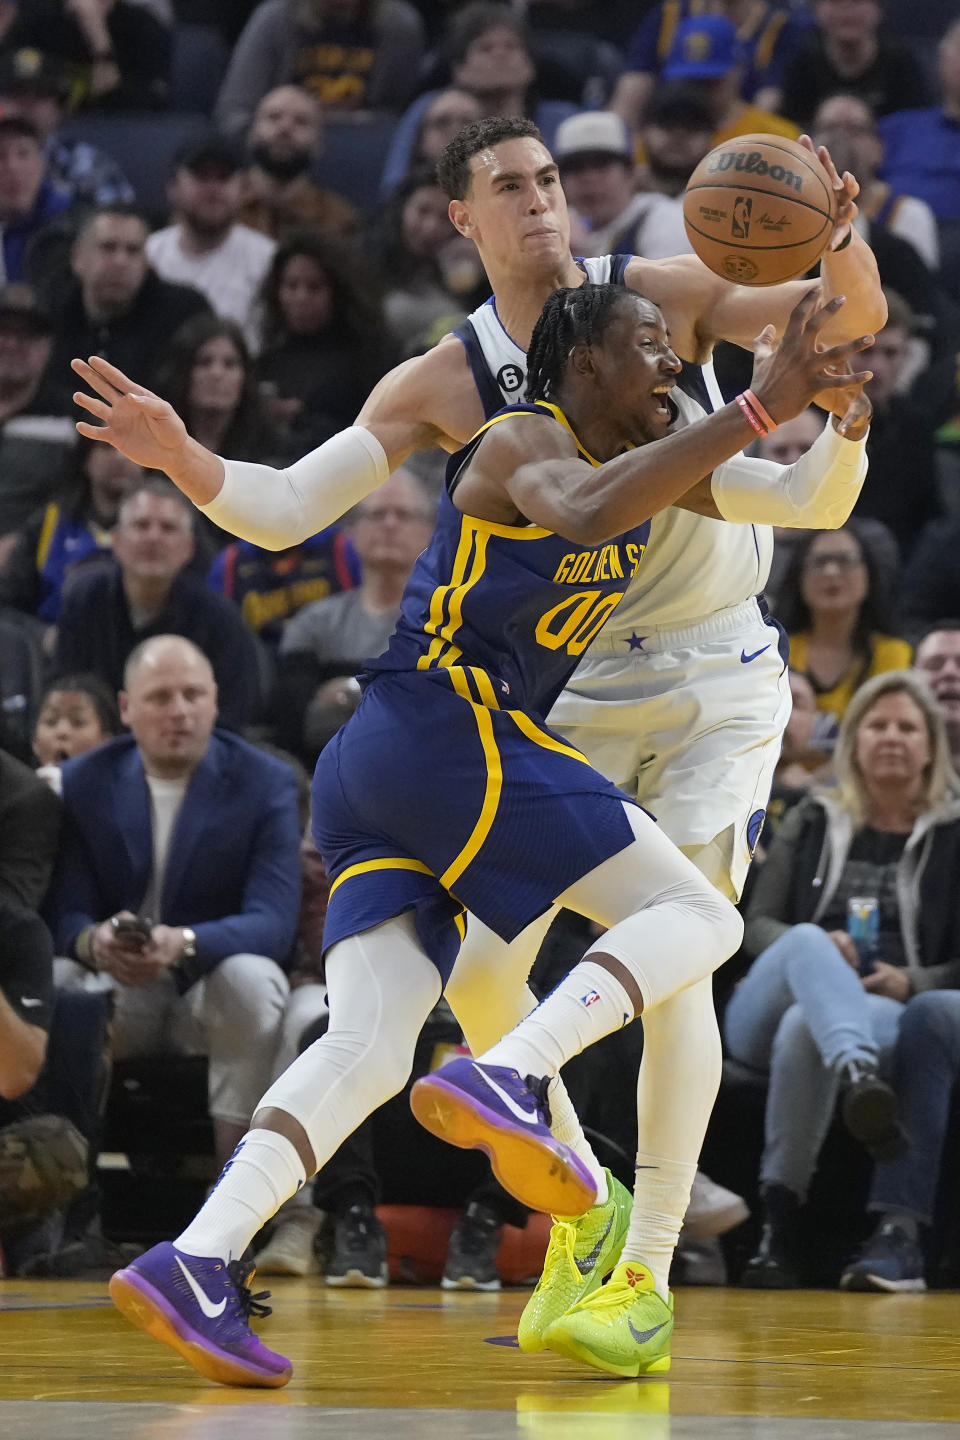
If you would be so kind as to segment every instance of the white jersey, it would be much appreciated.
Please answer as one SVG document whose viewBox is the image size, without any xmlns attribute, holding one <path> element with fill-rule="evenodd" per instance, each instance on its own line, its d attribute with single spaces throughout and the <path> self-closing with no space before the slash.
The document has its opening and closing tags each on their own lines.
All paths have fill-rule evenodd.
<svg viewBox="0 0 960 1440">
<path fill-rule="evenodd" d="M 721 610 L 737 606 L 761 591 L 769 575 L 773 549 L 773 531 L 767 526 L 730 524 L 671 507 L 652 518 L 650 538 L 644 559 L 619 606 L 603 630 L 608 640 L 611 635 L 632 636 L 639 628 L 685 628 Z M 489 299 L 454 332 L 465 345 L 467 356 L 487 418 L 502 406 L 522 400 L 526 374 L 526 352 L 506 333 L 497 314 L 495 298 Z M 719 406 L 711 402 L 711 394 L 722 404 L 710 367 L 685 364 L 673 397 L 680 414 L 670 430 L 688 425 Z M 629 255 L 586 258 L 580 262 L 592 283 L 623 283 Z"/>
</svg>

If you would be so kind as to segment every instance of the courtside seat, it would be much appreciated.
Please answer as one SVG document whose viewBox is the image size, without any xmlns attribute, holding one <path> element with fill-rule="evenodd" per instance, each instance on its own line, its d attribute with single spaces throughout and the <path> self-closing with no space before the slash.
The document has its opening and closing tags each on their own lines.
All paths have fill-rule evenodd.
<svg viewBox="0 0 960 1440">
<path fill-rule="evenodd" d="M 160 218 L 166 214 L 166 188 L 174 157 L 181 148 L 209 133 L 209 120 L 204 114 L 171 112 L 159 113 L 130 112 L 130 113 L 73 115 L 64 124 L 61 132 L 66 139 L 80 139 L 92 144 L 114 158 L 133 185 L 139 204 Z"/>
<path fill-rule="evenodd" d="M 442 1275 L 451 1233 L 461 1216 L 461 1210 L 413 1205 L 386 1204 L 379 1206 L 376 1213 L 388 1234 L 388 1265 L 391 1283 L 437 1285 Z M 497 1257 L 497 1266 L 502 1282 L 507 1285 L 520 1285 L 540 1277 L 549 1237 L 551 1221 L 547 1215 L 533 1214 L 523 1230 L 506 1224 Z"/>
<path fill-rule="evenodd" d="M 182 1229 L 202 1203 L 205 1191 L 216 1175 L 212 1128 L 207 1109 L 207 1061 L 204 1057 L 160 1056 L 114 1062 L 106 1110 L 99 1177 L 104 1230 L 112 1239 L 145 1241 L 166 1238 Z M 118 1167 L 114 1156 L 125 1156 L 129 1166 Z"/>
</svg>

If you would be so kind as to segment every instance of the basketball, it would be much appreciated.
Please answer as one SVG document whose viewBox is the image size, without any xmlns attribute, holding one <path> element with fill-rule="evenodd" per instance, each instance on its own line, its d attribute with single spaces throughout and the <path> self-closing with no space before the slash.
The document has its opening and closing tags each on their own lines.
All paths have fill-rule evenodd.
<svg viewBox="0 0 960 1440">
<path fill-rule="evenodd" d="M 837 197 L 826 171 L 816 156 L 789 138 L 764 134 L 738 136 L 710 151 L 693 172 L 684 195 L 683 209 L 685 228 L 694 251 L 712 271 L 726 279 L 749 286 L 772 285 L 802 276 L 817 263 L 829 245 L 836 221 Z"/>
</svg>

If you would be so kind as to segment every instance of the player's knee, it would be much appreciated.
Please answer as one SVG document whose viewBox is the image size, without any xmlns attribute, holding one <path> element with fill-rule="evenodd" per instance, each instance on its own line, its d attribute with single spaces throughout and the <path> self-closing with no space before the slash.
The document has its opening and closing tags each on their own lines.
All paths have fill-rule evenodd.
<svg viewBox="0 0 960 1440">
<path fill-rule="evenodd" d="M 742 943 L 744 930 L 743 919 L 733 903 L 711 886 L 709 895 L 704 903 L 705 915 L 715 942 L 717 951 L 722 952 L 720 963 L 734 954 Z"/>
</svg>

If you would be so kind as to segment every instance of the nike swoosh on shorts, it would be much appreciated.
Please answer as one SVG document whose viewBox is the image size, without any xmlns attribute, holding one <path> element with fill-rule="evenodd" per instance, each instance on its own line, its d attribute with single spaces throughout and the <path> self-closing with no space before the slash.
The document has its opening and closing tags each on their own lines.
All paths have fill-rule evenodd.
<svg viewBox="0 0 960 1440">
<path fill-rule="evenodd" d="M 741 650 L 741 663 L 749 663 L 771 647 L 772 641 L 758 650 L 748 655 L 745 650 Z"/>
</svg>

